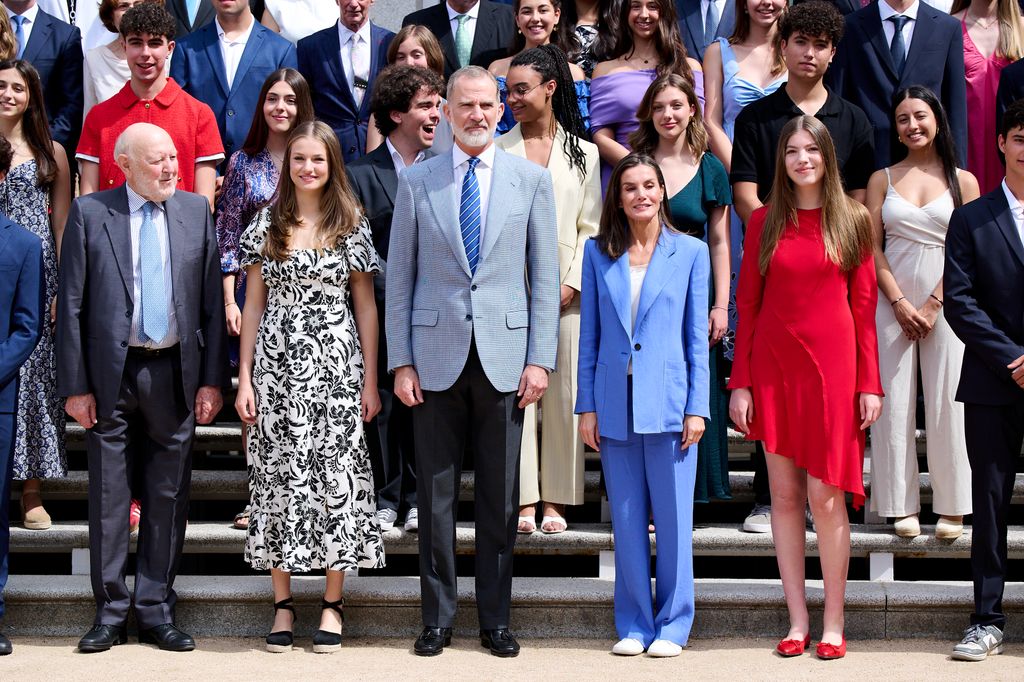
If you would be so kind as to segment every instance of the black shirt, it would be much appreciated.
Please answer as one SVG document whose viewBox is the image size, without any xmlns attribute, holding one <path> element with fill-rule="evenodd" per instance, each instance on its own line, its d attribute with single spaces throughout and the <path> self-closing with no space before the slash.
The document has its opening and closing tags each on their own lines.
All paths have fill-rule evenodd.
<svg viewBox="0 0 1024 682">
<path fill-rule="evenodd" d="M 740 113 L 735 122 L 730 182 L 756 182 L 759 200 L 765 202 L 774 181 L 777 147 L 782 129 L 789 120 L 805 113 L 792 101 L 783 85 L 773 93 L 749 104 Z M 874 169 L 873 130 L 867 116 L 861 109 L 828 90 L 827 100 L 815 115 L 829 131 L 835 145 L 838 163 L 846 191 L 864 189 Z"/>
</svg>

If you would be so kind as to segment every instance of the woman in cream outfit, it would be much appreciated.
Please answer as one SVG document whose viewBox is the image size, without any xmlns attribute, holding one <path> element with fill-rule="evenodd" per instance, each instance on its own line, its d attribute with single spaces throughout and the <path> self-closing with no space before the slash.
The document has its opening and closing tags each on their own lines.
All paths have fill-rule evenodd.
<svg viewBox="0 0 1024 682">
<path fill-rule="evenodd" d="M 339 21 L 339 7 L 335 0 L 266 0 L 264 14 L 260 22 L 266 27 L 279 33 L 294 44 L 303 38 L 335 24 Z"/>
<path fill-rule="evenodd" d="M 583 504 L 583 446 L 577 431 L 577 417 L 572 413 L 575 405 L 580 308 L 579 303 L 584 243 L 597 233 L 601 201 L 599 158 L 596 146 L 581 139 L 585 132 L 566 56 L 557 47 L 546 45 L 521 52 L 511 63 L 507 77 L 508 103 L 518 124 L 495 142 L 500 149 L 546 166 L 552 175 L 557 214 L 561 294 L 561 312 L 556 370 L 540 403 L 544 423 L 538 450 L 538 420 L 535 405 L 530 405 L 525 412 L 522 444 L 519 531 L 526 534 L 536 530 L 535 504 L 545 501 L 541 530 L 550 534 L 565 531 L 564 506 Z"/>
</svg>

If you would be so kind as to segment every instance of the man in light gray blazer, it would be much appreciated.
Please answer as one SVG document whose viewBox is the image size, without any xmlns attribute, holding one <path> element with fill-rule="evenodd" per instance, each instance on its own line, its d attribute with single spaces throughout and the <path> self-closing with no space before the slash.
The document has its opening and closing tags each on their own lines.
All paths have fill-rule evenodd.
<svg viewBox="0 0 1024 682">
<path fill-rule="evenodd" d="M 99 652 L 126 641 L 125 624 L 133 599 L 124 581 L 129 543 L 128 519 L 132 479 L 138 480 L 144 509 L 138 540 L 134 603 L 141 641 L 154 643 L 164 650 L 189 651 L 195 642 L 173 625 L 176 596 L 172 587 L 183 545 L 189 496 L 192 440 L 196 423 L 210 423 L 221 408 L 221 387 L 227 379 L 226 335 L 217 244 L 207 201 L 201 195 L 175 191 L 178 174 L 176 150 L 168 134 L 152 124 L 140 123 L 128 127 L 115 143 L 115 160 L 126 176 L 126 184 L 116 189 L 94 193 L 73 201 L 63 238 L 58 294 L 57 347 L 57 391 L 66 401 L 66 411 L 85 427 L 89 475 L 89 525 L 91 576 L 97 609 L 93 628 L 79 642 L 80 652 Z"/>
<path fill-rule="evenodd" d="M 496 81 L 485 69 L 470 66 L 457 71 L 449 81 L 445 110 L 456 136 L 453 150 L 405 169 L 400 176 L 390 238 L 386 288 L 386 318 L 389 369 L 395 372 L 395 395 L 412 409 L 417 451 L 417 484 L 423 629 L 413 648 L 418 655 L 438 655 L 450 642 L 457 601 L 454 537 L 462 458 L 467 445 L 475 454 L 476 595 L 482 644 L 498 656 L 517 656 L 520 647 L 509 631 L 513 555 L 519 499 L 519 457 L 524 406 L 538 401 L 547 387 L 547 375 L 555 366 L 560 293 L 555 209 L 551 179 L 548 170 L 495 148 L 492 137 L 502 112 Z"/>
</svg>

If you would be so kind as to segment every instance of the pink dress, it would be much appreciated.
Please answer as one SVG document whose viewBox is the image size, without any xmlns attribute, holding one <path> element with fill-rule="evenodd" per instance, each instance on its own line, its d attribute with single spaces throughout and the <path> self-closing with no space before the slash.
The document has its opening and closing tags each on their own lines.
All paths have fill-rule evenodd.
<svg viewBox="0 0 1024 682">
<path fill-rule="evenodd" d="M 1003 177 L 1004 171 L 998 155 L 996 120 L 996 97 L 1001 70 L 1012 62 L 997 52 L 987 58 L 979 51 L 970 36 L 966 26 L 962 21 L 965 73 L 967 84 L 968 135 L 967 169 L 977 177 L 982 194 L 996 189 Z"/>
</svg>

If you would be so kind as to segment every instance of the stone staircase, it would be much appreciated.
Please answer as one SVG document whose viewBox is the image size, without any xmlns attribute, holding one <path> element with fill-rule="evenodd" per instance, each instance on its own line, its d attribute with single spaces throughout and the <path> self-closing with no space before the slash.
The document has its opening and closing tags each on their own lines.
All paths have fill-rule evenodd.
<svg viewBox="0 0 1024 682">
<path fill-rule="evenodd" d="M 271 615 L 269 576 L 253 574 L 240 560 L 245 534 L 232 528 L 224 509 L 240 508 L 247 496 L 245 469 L 240 455 L 241 425 L 219 424 L 197 429 L 197 468 L 193 473 L 191 517 L 185 540 L 186 572 L 177 579 L 179 625 L 200 636 L 263 635 Z M 847 634 L 851 638 L 959 637 L 973 605 L 969 577 L 970 527 L 956 542 L 937 541 L 928 525 L 917 539 L 896 538 L 889 526 L 853 514 L 851 575 L 847 603 Z M 516 546 L 520 567 L 529 562 L 529 571 L 514 581 L 513 626 L 521 635 L 613 638 L 612 601 L 615 549 L 596 458 L 589 456 L 585 482 L 585 505 L 570 514 L 570 530 L 563 534 L 520 536 Z M 695 637 L 776 636 L 786 628 L 787 615 L 770 535 L 742 533 L 739 524 L 752 502 L 752 474 L 741 469 L 752 447 L 733 433 L 730 442 L 732 500 L 699 506 L 693 540 L 697 576 Z M 88 576 L 87 473 L 77 469 L 65 479 L 45 483 L 44 497 L 63 513 L 49 531 L 29 531 L 17 525 L 11 529 L 12 575 L 8 584 L 5 628 L 14 635 L 79 635 L 92 621 L 94 606 Z M 346 581 L 346 632 L 358 636 L 414 636 L 419 626 L 419 588 L 416 573 L 416 536 L 396 528 L 384 536 L 390 568 L 351 574 Z M 473 473 L 463 472 L 460 498 L 463 502 L 457 533 L 457 553 L 469 557 L 475 547 L 472 521 Z M 457 627 L 470 633 L 476 628 L 471 560 L 460 559 L 460 612 Z M 314 623 L 322 578 L 296 577 L 295 592 L 302 623 Z M 1024 626 L 1014 623 L 1024 611 L 1024 583 L 1010 583 L 1003 605 L 1011 615 L 1008 638 L 1024 640 Z M 1015 518 L 1008 540 L 1013 572 L 1024 558 L 1024 520 Z M 83 430 L 75 424 L 67 428 L 72 463 L 82 465 Z M 820 580 L 808 582 L 810 606 L 819 620 L 823 600 Z M 807 532 L 808 576 L 816 575 L 817 537 Z M 919 477 L 923 502 L 930 502 L 930 479 L 926 472 Z M 1024 475 L 1017 475 L 1014 503 L 1024 502 Z M 715 568 L 725 565 L 729 575 L 750 574 L 741 578 L 721 578 Z M 924 436 L 919 435 L 919 448 L 923 454 Z M 943 580 L 952 573 L 962 580 Z"/>
</svg>

